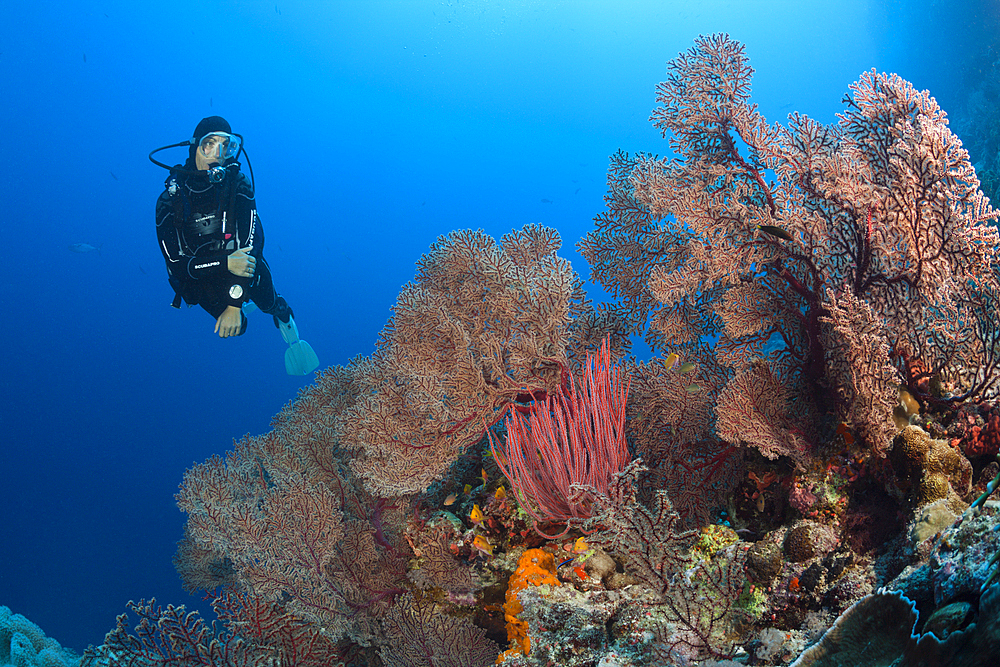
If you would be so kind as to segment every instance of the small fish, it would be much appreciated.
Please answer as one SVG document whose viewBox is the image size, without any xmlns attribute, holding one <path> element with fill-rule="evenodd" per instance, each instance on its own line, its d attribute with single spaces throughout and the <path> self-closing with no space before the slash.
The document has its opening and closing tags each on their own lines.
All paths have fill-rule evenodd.
<svg viewBox="0 0 1000 667">
<path fill-rule="evenodd" d="M 549 204 L 553 203 L 553 201 L 546 198 L 542 198 L 541 201 L 541 203 L 545 204 Z"/>
<path fill-rule="evenodd" d="M 117 176 L 113 172 L 109 170 L 109 173 L 114 180 L 117 181 L 119 180 Z"/>
<path fill-rule="evenodd" d="M 695 394 L 700 392 L 701 388 L 698 384 L 691 384 L 684 389 L 689 394 Z"/>
<path fill-rule="evenodd" d="M 68 248 L 70 251 L 78 253 L 87 253 L 97 251 L 100 253 L 100 247 L 95 247 L 89 244 L 85 243 L 75 243 L 69 245 Z"/>
<path fill-rule="evenodd" d="M 478 506 L 479 505 L 475 503 L 469 517 L 470 520 L 473 524 L 478 525 L 482 523 L 484 519 L 484 516 L 481 510 Z"/>
<path fill-rule="evenodd" d="M 576 188 L 575 192 L 574 190 L 574 195 L 578 194 L 578 193 L 580 190 L 580 188 Z"/>
<path fill-rule="evenodd" d="M 583 568 L 579 566 L 575 566 L 574 571 L 581 580 L 586 581 L 589 579 L 589 575 L 587 573 Z"/>
<path fill-rule="evenodd" d="M 504 486 L 499 486 L 496 490 L 495 495 L 496 500 L 504 500 L 507 496 Z"/>
<path fill-rule="evenodd" d="M 664 364 L 666 371 L 669 371 L 679 359 L 679 354 L 672 352 L 667 357 Z"/>
<path fill-rule="evenodd" d="M 463 489 L 463 494 L 465 495 L 469 495 L 472 489 L 471 485 L 470 484 L 466 484 Z"/>
<path fill-rule="evenodd" d="M 590 546 L 583 537 L 579 537 L 574 544 L 573 550 L 577 553 L 583 553 L 589 550 Z"/>
<path fill-rule="evenodd" d="M 696 364 L 693 362 L 687 362 L 678 367 L 678 372 L 682 374 L 690 372 L 696 368 Z"/>
<path fill-rule="evenodd" d="M 473 540 L 472 547 L 487 555 L 492 556 L 493 554 L 493 547 L 485 537 L 481 535 L 476 535 Z"/>
<path fill-rule="evenodd" d="M 769 225 L 758 225 L 757 229 L 765 233 L 778 238 L 789 241 L 793 240 L 792 235 L 780 227 Z"/>
<path fill-rule="evenodd" d="M 143 265 L 139 265 L 138 267 L 140 271 L 143 275 L 148 275 L 142 266 Z"/>
<path fill-rule="evenodd" d="M 453 504 L 457 499 L 457 493 L 450 493 L 446 498 L 443 503 L 445 506 L 449 506 Z"/>
<path fill-rule="evenodd" d="M 483 483 L 485 486 L 488 482 L 488 477 L 486 472 L 484 468 L 481 468 L 481 478 L 483 479 Z"/>
<path fill-rule="evenodd" d="M 87 57 L 85 51 L 83 54 L 83 62 L 86 63 L 87 63 Z"/>
</svg>

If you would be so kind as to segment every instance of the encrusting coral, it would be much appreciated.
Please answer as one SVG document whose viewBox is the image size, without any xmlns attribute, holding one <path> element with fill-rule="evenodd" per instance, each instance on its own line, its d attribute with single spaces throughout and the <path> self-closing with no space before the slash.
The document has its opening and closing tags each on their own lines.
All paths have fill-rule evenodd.
<svg viewBox="0 0 1000 667">
<path fill-rule="evenodd" d="M 535 587 L 543 585 L 561 585 L 557 575 L 553 555 L 540 549 L 528 549 L 519 558 L 517 568 L 510 578 L 504 606 L 504 614 L 507 625 L 508 640 L 514 645 L 507 653 L 518 651 L 527 655 L 531 649 L 530 640 L 527 633 L 527 624 L 520 616 L 524 609 L 518 597 L 519 593 L 529 587 Z M 504 654 L 497 661 L 502 661 Z"/>
</svg>

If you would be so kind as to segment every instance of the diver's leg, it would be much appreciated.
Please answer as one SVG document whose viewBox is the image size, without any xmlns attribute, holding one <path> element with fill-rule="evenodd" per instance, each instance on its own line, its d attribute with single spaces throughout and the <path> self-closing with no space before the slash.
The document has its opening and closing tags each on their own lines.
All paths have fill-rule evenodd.
<svg viewBox="0 0 1000 667">
<path fill-rule="evenodd" d="M 249 290 L 250 297 L 262 312 L 273 315 L 275 326 L 280 328 L 280 324 L 287 323 L 293 314 L 285 299 L 277 293 L 273 285 L 273 278 L 266 260 L 261 256 L 257 266 L 257 279 Z"/>
<path fill-rule="evenodd" d="M 292 311 L 285 299 L 276 292 L 268 264 L 261 255 L 257 265 L 257 278 L 248 290 L 252 301 L 264 312 L 271 315 L 283 339 L 290 346 L 285 352 L 285 367 L 288 374 L 298 376 L 306 375 L 317 369 L 319 365 L 318 358 L 311 346 L 305 341 L 300 339 Z"/>
</svg>

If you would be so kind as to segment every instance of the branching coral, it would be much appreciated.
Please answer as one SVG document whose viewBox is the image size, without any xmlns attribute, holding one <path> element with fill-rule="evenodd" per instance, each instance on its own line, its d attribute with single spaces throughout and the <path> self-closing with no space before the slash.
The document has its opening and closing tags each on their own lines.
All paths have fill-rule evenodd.
<svg viewBox="0 0 1000 667">
<path fill-rule="evenodd" d="M 984 198 L 969 160 L 934 99 L 897 76 L 867 72 L 853 86 L 837 125 L 824 126 L 796 112 L 786 126 L 768 125 L 749 101 L 751 70 L 742 45 L 721 34 L 703 39 L 668 65 L 668 79 L 657 87 L 659 105 L 650 120 L 669 138 L 674 158 L 619 154 L 613 157 L 609 177 L 608 209 L 580 247 L 593 266 L 593 276 L 614 292 L 638 331 L 651 318 L 647 338 L 658 349 L 697 357 L 704 376 L 719 383 L 707 389 L 723 393 L 715 412 L 721 428 L 735 439 L 729 422 L 752 426 L 764 439 L 747 443 L 800 462 L 814 444 L 811 432 L 826 385 L 835 390 L 842 415 L 878 455 L 889 447 L 890 394 L 899 378 L 889 365 L 888 350 L 904 351 L 926 363 L 928 375 L 947 373 L 962 366 L 986 369 L 952 401 L 979 395 L 998 383 L 996 313 L 998 231 L 988 224 L 998 215 Z M 772 379 L 784 406 L 724 399 L 747 394 L 740 387 L 756 376 Z M 706 359 L 701 347 L 715 338 L 714 360 Z"/>
<path fill-rule="evenodd" d="M 583 295 L 582 282 L 567 261 L 556 254 L 562 242 L 554 229 L 529 225 L 507 235 L 498 243 L 480 231 L 460 231 L 441 238 L 419 262 L 416 280 L 404 287 L 372 358 L 355 360 L 346 371 L 357 385 L 357 401 L 334 423 L 340 447 L 351 452 L 350 465 L 373 493 L 389 496 L 424 491 L 463 450 L 483 437 L 485 426 L 501 418 L 508 405 L 520 396 L 539 396 L 557 392 L 564 379 L 563 371 L 586 346 L 598 346 L 611 322 L 597 318 Z"/>
<path fill-rule="evenodd" d="M 735 617 L 741 614 L 735 606 L 746 584 L 745 565 L 748 548 L 742 544 L 731 546 L 704 560 L 694 560 L 690 551 L 701 535 L 698 531 L 682 529 L 680 518 L 673 510 L 667 495 L 662 491 L 657 493 L 655 506 L 652 510 L 637 502 L 635 489 L 640 471 L 640 465 L 634 462 L 616 477 L 607 494 L 595 493 L 595 514 L 588 526 L 599 531 L 588 537 L 588 541 L 622 557 L 628 571 L 652 591 L 658 603 L 654 608 L 661 619 L 656 631 L 658 642 L 657 652 L 664 661 L 682 660 L 729 655 L 726 636 Z"/>
</svg>

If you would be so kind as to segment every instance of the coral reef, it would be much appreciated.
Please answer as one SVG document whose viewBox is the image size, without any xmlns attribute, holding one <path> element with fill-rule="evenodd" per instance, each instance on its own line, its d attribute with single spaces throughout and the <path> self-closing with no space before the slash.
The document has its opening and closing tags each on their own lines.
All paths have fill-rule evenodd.
<svg viewBox="0 0 1000 667">
<path fill-rule="evenodd" d="M 767 123 L 750 101 L 751 69 L 741 44 L 716 34 L 671 61 L 651 120 L 669 140 L 670 157 L 619 152 L 611 159 L 606 209 L 579 247 L 614 300 L 593 308 L 551 229 L 531 224 L 496 241 L 479 231 L 457 231 L 440 238 L 420 260 L 414 281 L 404 287 L 373 355 L 324 372 L 273 420 L 271 432 L 238 441 L 231 453 L 188 469 L 176 500 L 188 519 L 175 561 L 187 589 L 213 594 L 221 626 L 212 628 L 182 608 L 132 604 L 140 622 L 132 630 L 126 616 L 89 657 L 111 664 L 167 663 L 183 651 L 209 665 L 318 664 L 417 666 L 492 664 L 506 639 L 514 644 L 498 660 L 521 667 L 776 664 L 825 665 L 866 652 L 865 664 L 924 664 L 934 658 L 965 666 L 997 647 L 1000 605 L 994 555 L 1000 549 L 995 508 L 987 500 L 1000 479 L 991 458 L 1000 439 L 993 395 L 1000 386 L 1000 234 L 967 154 L 934 99 L 895 75 L 866 72 L 851 87 L 838 122 L 827 127 L 794 112 L 785 126 Z M 631 335 L 644 334 L 656 355 L 647 362 L 625 358 Z"/>
<path fill-rule="evenodd" d="M 997 229 L 987 224 L 998 216 L 982 195 L 968 158 L 933 98 L 897 77 L 868 72 L 854 86 L 838 125 L 825 126 L 793 113 L 786 128 L 767 124 L 748 101 L 751 70 L 739 44 L 722 35 L 703 39 L 669 66 L 669 79 L 660 86 L 653 122 L 670 138 L 675 158 L 616 154 L 609 175 L 609 210 L 579 247 L 593 266 L 593 277 L 623 298 L 611 308 L 640 329 L 650 319 L 647 338 L 653 347 L 697 362 L 700 392 L 713 398 L 717 434 L 725 441 L 755 448 L 769 457 L 784 455 L 801 465 L 817 451 L 823 403 L 832 402 L 871 453 L 883 456 L 895 430 L 890 420 L 900 379 L 920 401 L 934 398 L 920 389 L 920 380 L 966 367 L 981 369 L 973 381 L 947 398 L 951 402 L 981 395 L 996 384 L 996 273 Z M 915 376 L 902 377 L 892 355 L 920 358 L 927 370 Z M 969 323 L 957 336 L 950 323 L 958 320 Z M 677 423 L 680 433 L 692 427 Z"/>
</svg>

